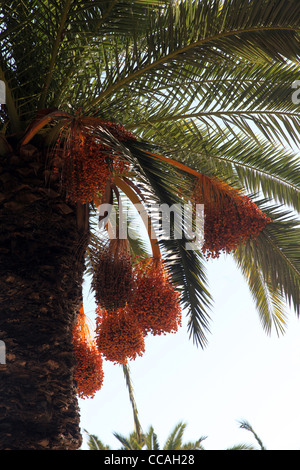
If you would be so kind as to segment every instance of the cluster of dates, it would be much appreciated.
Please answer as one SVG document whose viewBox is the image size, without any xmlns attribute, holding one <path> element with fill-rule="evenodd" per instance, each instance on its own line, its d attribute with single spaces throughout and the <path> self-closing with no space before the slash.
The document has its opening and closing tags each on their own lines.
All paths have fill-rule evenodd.
<svg viewBox="0 0 300 470">
<path fill-rule="evenodd" d="M 102 363 L 102 358 L 114 363 L 123 364 L 140 356 L 145 352 L 145 338 L 147 334 L 158 335 L 176 332 L 181 324 L 181 310 L 178 293 L 170 281 L 161 259 L 152 258 L 142 259 L 133 265 L 128 254 L 124 252 L 119 252 L 114 243 L 110 243 L 114 248 L 101 251 L 94 274 L 92 284 L 97 305 L 95 337 L 92 343 L 85 340 L 84 334 L 78 335 L 78 329 L 74 328 L 75 350 L 78 365 L 76 373 L 77 387 L 81 397 L 93 396 L 95 392 L 101 388 L 103 380 Z"/>
<path fill-rule="evenodd" d="M 123 142 L 135 140 L 135 137 L 122 126 L 108 121 L 95 120 L 86 117 L 82 119 L 73 120 L 67 127 L 67 129 L 62 128 L 61 135 L 57 140 L 53 159 L 54 171 L 60 174 L 61 178 L 68 200 L 85 204 L 93 201 L 97 193 L 103 194 L 108 181 L 112 181 L 114 172 L 123 173 L 127 168 L 127 163 L 121 160 L 118 156 L 104 140 L 106 133 L 116 139 L 116 142 Z"/>
<path fill-rule="evenodd" d="M 218 258 L 221 253 L 231 253 L 237 249 L 242 243 L 250 239 L 255 239 L 271 220 L 259 208 L 250 198 L 224 182 L 215 180 L 205 175 L 199 175 L 194 188 L 191 199 L 194 204 L 204 204 L 204 242 L 202 248 L 204 255 L 208 258 Z"/>
</svg>

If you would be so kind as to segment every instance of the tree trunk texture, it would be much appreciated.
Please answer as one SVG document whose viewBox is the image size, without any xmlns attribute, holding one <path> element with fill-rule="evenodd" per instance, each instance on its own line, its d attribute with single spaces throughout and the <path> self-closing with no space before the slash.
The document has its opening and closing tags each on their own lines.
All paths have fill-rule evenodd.
<svg viewBox="0 0 300 470">
<path fill-rule="evenodd" d="M 75 384 L 73 380 L 75 361 L 72 344 L 72 329 L 76 320 L 82 297 L 82 287 L 84 267 L 84 254 L 87 242 L 87 209 L 83 206 L 77 208 L 66 201 L 60 190 L 58 179 L 47 167 L 46 158 L 31 145 L 27 145 L 20 151 L 0 159 L 0 340 L 4 341 L 6 348 L 6 364 L 0 365 L 0 450 L 75 450 L 81 447 L 80 418 Z"/>
</svg>

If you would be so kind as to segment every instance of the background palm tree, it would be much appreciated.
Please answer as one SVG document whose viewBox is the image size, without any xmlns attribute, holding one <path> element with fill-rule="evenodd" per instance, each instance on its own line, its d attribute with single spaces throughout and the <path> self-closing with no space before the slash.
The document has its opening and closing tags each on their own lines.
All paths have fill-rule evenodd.
<svg viewBox="0 0 300 470">
<path fill-rule="evenodd" d="M 122 446 L 119 450 L 203 450 L 202 442 L 206 437 L 202 437 L 196 441 L 184 443 L 183 440 L 183 435 L 186 427 L 186 423 L 178 423 L 171 432 L 162 448 L 160 445 L 157 436 L 152 426 L 150 426 L 148 432 L 142 435 L 142 439 L 138 440 L 135 432 L 130 434 L 128 438 L 117 433 L 113 433 Z M 89 450 L 108 450 L 96 436 L 88 434 L 89 438 L 88 444 Z"/>
<path fill-rule="evenodd" d="M 204 175 L 211 183 L 220 180 L 252 197 L 255 202 L 272 220 L 254 242 L 251 238 L 232 253 L 254 296 L 263 326 L 269 333 L 273 327 L 279 332 L 284 330 L 286 303 L 299 312 L 299 174 L 299 111 L 292 99 L 292 84 L 299 75 L 299 28 L 300 6 L 298 1 L 268 0 L 245 2 L 241 0 L 165 1 L 97 1 L 49 0 L 21 2 L 12 0 L 2 2 L 0 78 L 6 86 L 6 105 L 1 108 L 2 131 L 0 136 L 1 298 L 0 331 L 7 348 L 7 365 L 1 372 L 0 389 L 2 415 L 0 419 L 0 447 L 12 449 L 77 449 L 81 441 L 74 375 L 76 364 L 72 342 L 72 332 L 82 301 L 81 286 L 86 264 L 93 271 L 93 257 L 100 244 L 90 223 L 94 203 L 66 200 L 66 186 L 61 184 L 60 174 L 50 171 L 53 157 L 66 155 L 68 138 L 81 132 L 131 166 L 132 172 L 114 182 L 129 197 L 132 183 L 146 206 L 154 202 L 172 204 L 189 199 L 197 176 Z M 201 251 L 187 251 L 184 239 L 158 240 L 170 274 L 181 294 L 181 302 L 188 316 L 188 331 L 198 346 L 206 346 L 211 302 L 205 271 L 205 257 Z M 139 138 L 120 136 L 107 125 L 111 121 L 122 124 Z M 53 144 L 64 131 L 60 152 Z"/>
<path fill-rule="evenodd" d="M 144 433 L 142 442 L 138 442 L 136 438 L 136 433 L 131 433 L 129 437 L 127 438 L 117 433 L 113 434 L 122 445 L 121 450 L 161 450 L 165 451 L 170 450 L 206 450 L 202 443 L 207 438 L 205 435 L 196 441 L 184 443 L 183 440 L 183 435 L 186 427 L 185 423 L 180 422 L 176 425 L 167 438 L 165 443 L 162 448 L 158 441 L 157 436 L 152 426 L 150 426 L 148 431 L 145 435 Z M 88 433 L 89 438 L 88 443 L 89 450 L 109 450 L 109 447 L 104 445 L 96 436 Z M 259 450 L 266 450 L 264 445 L 261 440 L 252 427 L 246 420 L 240 421 L 240 428 L 245 429 L 251 433 L 254 437 L 259 446 Z M 258 450 L 254 445 L 250 444 L 242 443 L 229 448 L 226 450 Z"/>
</svg>

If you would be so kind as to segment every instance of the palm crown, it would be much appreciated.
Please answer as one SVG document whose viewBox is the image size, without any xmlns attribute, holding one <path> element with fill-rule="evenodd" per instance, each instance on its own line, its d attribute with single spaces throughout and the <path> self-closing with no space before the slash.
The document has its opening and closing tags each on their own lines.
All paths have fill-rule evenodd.
<svg viewBox="0 0 300 470">
<path fill-rule="evenodd" d="M 101 202 L 120 201 L 124 194 L 132 203 L 141 202 L 147 208 L 153 203 L 172 205 L 196 200 L 207 208 L 206 218 L 211 220 L 211 240 L 220 242 L 219 247 L 209 247 L 217 256 L 221 251 L 230 252 L 247 281 L 256 303 L 263 326 L 269 332 L 273 325 L 279 332 L 284 329 L 286 303 L 299 312 L 300 273 L 299 258 L 299 162 L 297 158 L 300 124 L 299 111 L 292 99 L 292 85 L 299 73 L 299 31 L 300 5 L 298 1 L 257 0 L 149 1 L 32 1 L 27 2 L 5 1 L 2 7 L 2 54 L 0 66 L 0 78 L 6 84 L 6 107 L 0 112 L 3 128 L 0 142 L 2 153 L 10 146 L 44 145 L 55 158 L 56 170 L 60 172 L 67 195 L 90 210 L 90 243 L 86 254 L 90 273 L 95 274 L 95 259 L 101 251 L 102 245 L 93 226 L 95 207 Z M 180 300 L 188 315 L 188 330 L 198 345 L 205 346 L 212 303 L 205 272 L 206 254 L 201 250 L 186 250 L 186 237 L 152 240 L 153 258 L 163 255 L 165 268 L 180 294 Z M 140 244 L 135 240 L 128 248 L 116 248 L 116 259 L 124 258 L 125 266 L 128 253 L 139 255 Z M 243 238 L 243 244 L 233 240 L 234 233 Z M 95 152 L 102 162 L 94 168 Z M 89 194 L 80 192 L 82 187 L 91 189 Z M 246 226 L 244 236 L 238 220 Z M 227 245 L 225 231 L 231 229 Z"/>
</svg>

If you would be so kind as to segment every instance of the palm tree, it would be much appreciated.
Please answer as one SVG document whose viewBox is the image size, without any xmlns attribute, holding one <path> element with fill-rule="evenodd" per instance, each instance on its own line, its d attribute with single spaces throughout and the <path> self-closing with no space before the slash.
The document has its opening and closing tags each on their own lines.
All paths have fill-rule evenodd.
<svg viewBox="0 0 300 470">
<path fill-rule="evenodd" d="M 207 437 L 203 436 L 196 441 L 184 443 L 183 440 L 183 435 L 186 428 L 186 423 L 179 422 L 170 433 L 163 447 L 160 446 L 157 436 L 152 425 L 150 426 L 148 431 L 145 435 L 144 433 L 142 442 L 137 440 L 135 432 L 130 434 L 129 439 L 115 432 L 114 435 L 122 445 L 121 450 L 161 450 L 165 451 L 172 450 L 205 450 L 205 449 L 202 443 Z M 86 431 L 89 437 L 88 444 L 89 450 L 110 450 L 109 446 L 104 445 L 97 436 L 90 434 Z M 246 419 L 240 422 L 240 428 L 247 430 L 253 435 L 259 446 L 259 450 L 266 450 L 266 449 L 260 438 Z M 257 450 L 255 446 L 251 444 L 241 443 L 227 449 L 228 450 Z"/>
<path fill-rule="evenodd" d="M 142 435 L 142 440 L 138 440 L 135 432 L 130 434 L 131 435 L 127 438 L 117 433 L 113 434 L 122 445 L 121 450 L 198 450 L 203 450 L 202 441 L 207 437 L 200 437 L 197 441 L 184 443 L 183 440 L 183 435 L 186 427 L 185 423 L 180 422 L 176 425 L 167 438 L 163 447 L 160 447 L 157 436 L 152 426 L 150 426 L 148 432 Z M 103 445 L 97 436 L 88 434 L 89 438 L 88 444 L 89 450 L 108 450 L 108 447 Z"/>
<path fill-rule="evenodd" d="M 140 349 L 123 352 L 121 340 L 109 345 L 109 335 L 115 327 L 110 314 L 104 316 L 102 301 L 107 300 L 111 309 L 126 307 L 137 277 L 152 276 L 154 301 L 159 305 L 158 290 L 171 302 L 162 304 L 167 315 L 180 295 L 180 305 L 188 314 L 188 333 L 200 347 L 206 346 L 212 302 L 205 271 L 206 258 L 224 251 L 233 256 L 246 279 L 256 302 L 262 323 L 267 332 L 284 330 L 286 305 L 292 307 L 299 315 L 299 166 L 297 158 L 300 123 L 292 86 L 299 75 L 299 2 L 278 0 L 219 0 L 185 1 L 151 0 L 122 1 L 49 0 L 5 1 L 1 5 L 1 42 L 0 79 L 5 84 L 6 102 L 0 113 L 2 128 L 0 136 L 1 298 L 0 330 L 6 349 L 6 365 L 1 365 L 0 396 L 0 449 L 78 449 L 81 443 L 77 393 L 93 394 L 92 371 L 101 386 L 100 357 L 94 344 L 85 334 L 81 286 L 86 269 L 93 277 L 93 287 L 99 306 L 100 352 L 122 363 L 143 352 L 143 335 L 129 316 L 118 314 L 118 321 L 131 326 L 119 328 L 118 339 L 125 332 L 127 348 L 133 341 Z M 105 203 L 119 204 L 124 197 L 147 208 L 154 204 L 205 204 L 205 242 L 202 249 L 188 250 L 186 236 L 151 240 L 153 261 L 164 257 L 163 266 L 155 261 L 150 272 L 146 263 L 130 257 L 140 253 L 140 240 L 103 244 L 94 225 L 96 210 Z M 114 296 L 112 283 L 104 289 L 104 266 L 119 275 L 118 296 Z M 181 319 L 176 306 L 176 317 L 165 321 L 164 328 L 175 332 Z M 151 325 L 143 325 L 148 333 L 159 334 Z M 171 223 L 171 234 L 177 231 L 176 220 Z M 74 341 L 74 328 L 79 320 L 78 336 Z M 176 287 L 176 297 L 169 287 L 169 282 Z M 131 267 L 136 268 L 131 279 Z"/>
</svg>

